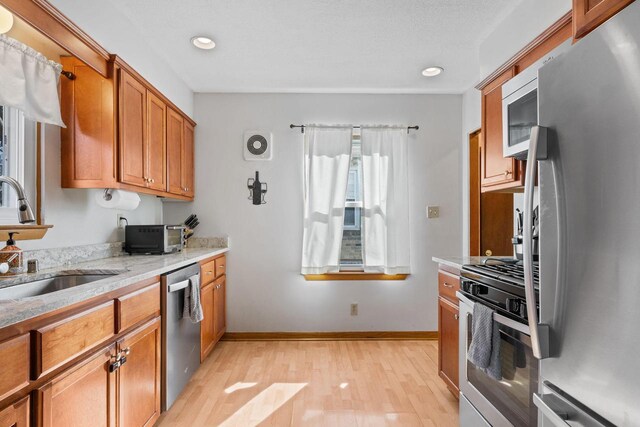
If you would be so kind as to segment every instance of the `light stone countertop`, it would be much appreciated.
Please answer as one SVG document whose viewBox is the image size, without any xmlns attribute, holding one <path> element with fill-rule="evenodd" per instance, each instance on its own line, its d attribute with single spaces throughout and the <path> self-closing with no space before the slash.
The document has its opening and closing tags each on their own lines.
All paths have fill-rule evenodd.
<svg viewBox="0 0 640 427">
<path fill-rule="evenodd" d="M 8 277 L 0 279 L 0 288 L 42 279 L 63 274 L 99 274 L 118 273 L 116 275 L 85 284 L 39 296 L 9 300 L 0 300 L 0 329 L 4 327 L 92 298 L 194 263 L 227 252 L 229 248 L 188 248 L 176 254 L 162 255 L 126 255 L 89 261 L 42 270 L 37 273 Z"/>
<path fill-rule="evenodd" d="M 450 257 L 432 257 L 432 261 L 441 264 L 457 269 L 461 269 L 463 265 L 474 264 L 482 264 L 488 257 L 470 256 L 452 256 Z"/>
</svg>

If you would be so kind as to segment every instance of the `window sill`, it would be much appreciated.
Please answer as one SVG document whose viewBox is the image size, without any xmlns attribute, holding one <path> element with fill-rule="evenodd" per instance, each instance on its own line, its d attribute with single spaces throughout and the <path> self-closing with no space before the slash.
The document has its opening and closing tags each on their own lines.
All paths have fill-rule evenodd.
<svg viewBox="0 0 640 427">
<path fill-rule="evenodd" d="M 410 274 L 403 274 L 389 275 L 381 273 L 352 272 L 346 271 L 344 272 L 321 274 L 308 274 L 304 276 L 306 281 L 331 281 L 350 280 L 354 281 L 369 280 L 374 280 L 381 281 L 385 280 L 392 281 L 404 281 Z"/>
</svg>

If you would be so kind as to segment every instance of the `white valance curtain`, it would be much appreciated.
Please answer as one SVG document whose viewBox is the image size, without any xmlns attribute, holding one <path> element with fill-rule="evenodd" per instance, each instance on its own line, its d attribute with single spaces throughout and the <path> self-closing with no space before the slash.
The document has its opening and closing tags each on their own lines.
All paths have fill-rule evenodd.
<svg viewBox="0 0 640 427">
<path fill-rule="evenodd" d="M 408 140 L 406 127 L 401 128 L 387 127 L 362 127 L 361 136 L 363 179 L 363 203 L 364 211 L 362 237 L 364 272 L 382 272 L 386 274 L 410 274 L 409 196 L 408 191 Z"/>
<path fill-rule="evenodd" d="M 58 84 L 62 66 L 55 62 L 48 59 L 30 47 L 5 35 L 0 35 L 0 105 L 16 108 L 24 112 L 25 117 L 34 121 L 65 127 L 61 117 L 58 90 Z"/>
<path fill-rule="evenodd" d="M 302 274 L 320 274 L 339 271 L 341 246 L 343 233 L 344 211 L 352 144 L 352 126 L 324 127 L 306 126 L 304 136 L 304 192 L 305 196 L 303 246 L 302 253 Z"/>
</svg>

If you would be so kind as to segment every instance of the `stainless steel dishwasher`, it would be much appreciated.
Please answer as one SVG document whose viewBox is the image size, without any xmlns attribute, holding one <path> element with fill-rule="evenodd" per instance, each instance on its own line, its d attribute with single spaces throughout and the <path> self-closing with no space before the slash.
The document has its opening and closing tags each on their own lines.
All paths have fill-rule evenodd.
<svg viewBox="0 0 640 427">
<path fill-rule="evenodd" d="M 200 323 L 193 324 L 188 317 L 183 317 L 183 309 L 185 294 L 188 290 L 191 276 L 199 276 L 200 269 L 198 264 L 193 264 L 186 267 L 165 274 L 161 276 L 162 293 L 162 411 L 169 409 L 178 397 L 200 364 Z"/>
</svg>

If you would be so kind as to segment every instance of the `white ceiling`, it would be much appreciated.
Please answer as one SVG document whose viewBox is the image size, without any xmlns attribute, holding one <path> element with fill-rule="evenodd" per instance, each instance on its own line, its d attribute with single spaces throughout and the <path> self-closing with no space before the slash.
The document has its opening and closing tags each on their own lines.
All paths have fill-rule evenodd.
<svg viewBox="0 0 640 427">
<path fill-rule="evenodd" d="M 367 93 L 459 93 L 474 85 L 479 75 L 478 44 L 491 30 L 521 0 L 181 0 L 108 0 L 136 26 L 146 40 L 174 69 L 195 92 L 344 92 Z M 199 51 L 189 43 L 193 35 L 207 35 L 213 38 L 217 45 L 213 51 Z M 420 71 L 428 65 L 441 65 L 446 72 L 437 77 L 428 79 L 421 76 Z"/>
</svg>

